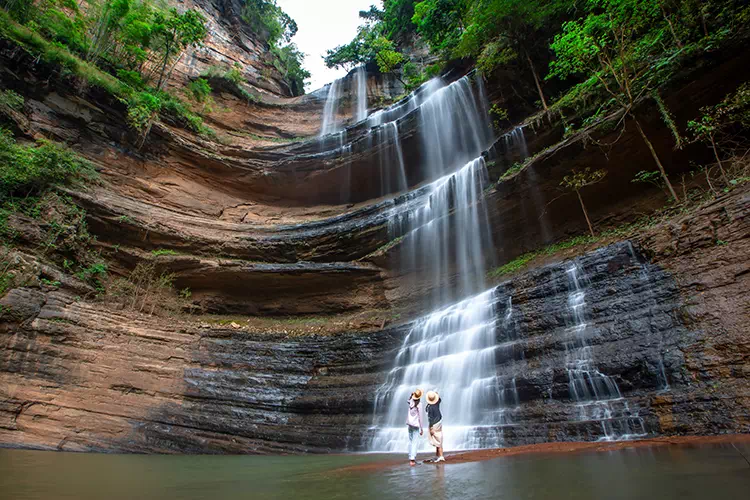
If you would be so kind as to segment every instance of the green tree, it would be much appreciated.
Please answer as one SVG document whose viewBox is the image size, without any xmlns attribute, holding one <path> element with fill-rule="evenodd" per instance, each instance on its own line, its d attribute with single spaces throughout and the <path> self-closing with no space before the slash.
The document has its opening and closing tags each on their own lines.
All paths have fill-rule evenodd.
<svg viewBox="0 0 750 500">
<path fill-rule="evenodd" d="M 279 63 L 279 68 L 285 80 L 289 85 L 293 95 L 296 96 L 304 94 L 305 81 L 312 75 L 303 67 L 304 55 L 293 42 L 288 44 L 280 48 L 275 48 L 271 50 L 276 57 Z"/>
<path fill-rule="evenodd" d="M 155 19 L 155 28 L 156 46 L 160 52 L 159 75 L 156 89 L 161 89 L 169 78 L 174 67 L 186 49 L 193 46 L 201 44 L 207 35 L 206 21 L 202 14 L 193 10 L 187 10 L 181 15 L 176 9 L 172 8 L 166 11 L 158 12 Z"/>
<path fill-rule="evenodd" d="M 188 84 L 188 91 L 191 98 L 196 102 L 202 105 L 201 112 L 205 112 L 207 107 L 213 103 L 213 100 L 211 96 L 212 88 L 206 79 L 202 78 L 198 78 Z"/>
<path fill-rule="evenodd" d="M 555 76 L 563 78 L 578 74 L 595 77 L 606 92 L 624 111 L 625 115 L 631 118 L 652 156 L 674 200 L 679 200 L 655 148 L 645 132 L 634 110 L 636 103 L 654 89 L 656 73 L 649 63 L 667 35 L 662 23 L 662 12 L 658 1 L 648 0 L 588 0 L 592 11 L 583 19 L 566 22 L 551 46 L 558 58 L 550 63 L 551 72 L 549 77 Z"/>
<path fill-rule="evenodd" d="M 581 192 L 584 188 L 595 184 L 601 182 L 607 174 L 607 171 L 603 169 L 592 171 L 588 167 L 584 170 L 580 171 L 573 169 L 570 174 L 564 176 L 563 181 L 559 184 L 566 190 L 576 193 L 586 220 L 591 236 L 595 238 L 595 233 L 582 197 Z"/>
<path fill-rule="evenodd" d="M 86 55 L 86 59 L 93 62 L 97 61 L 102 54 L 110 51 L 116 42 L 122 28 L 121 24 L 130 11 L 131 5 L 131 0 L 106 0 L 99 4 L 92 2 L 89 7 L 90 41 Z"/>
<path fill-rule="evenodd" d="M 697 119 L 688 122 L 688 129 L 691 133 L 693 142 L 703 142 L 709 145 L 715 158 L 725 185 L 729 185 L 729 179 L 720 154 L 721 144 L 724 139 L 731 137 L 732 142 L 736 141 L 731 131 L 737 129 L 741 130 L 750 128 L 750 83 L 744 83 L 734 92 L 726 96 L 721 102 L 714 106 L 705 107 L 701 109 L 701 116 Z M 709 169 L 706 168 L 706 177 L 710 188 L 715 192 L 710 182 Z"/>
<path fill-rule="evenodd" d="M 531 73 L 543 110 L 548 111 L 547 101 L 542 86 L 542 78 L 535 62 L 545 60 L 550 38 L 559 28 L 568 11 L 574 9 L 579 2 L 567 0 L 548 0 L 543 2 L 532 0 L 478 0 L 473 3 L 466 16 L 466 28 L 462 34 L 457 51 L 457 55 L 477 58 L 478 67 L 485 72 L 490 72 L 499 66 L 506 65 L 517 59 L 521 60 Z"/>
<path fill-rule="evenodd" d="M 259 34 L 262 39 L 266 41 L 272 46 L 277 46 L 283 43 L 289 43 L 298 31 L 298 27 L 295 21 L 289 16 L 277 5 L 275 0 L 245 0 L 245 5 L 242 12 L 242 16 L 254 31 Z"/>
<path fill-rule="evenodd" d="M 419 34 L 423 36 L 434 50 L 447 58 L 453 57 L 455 50 L 458 46 L 465 26 L 464 20 L 472 3 L 468 0 L 424 0 L 415 4 L 412 21 L 417 27 Z"/>
</svg>

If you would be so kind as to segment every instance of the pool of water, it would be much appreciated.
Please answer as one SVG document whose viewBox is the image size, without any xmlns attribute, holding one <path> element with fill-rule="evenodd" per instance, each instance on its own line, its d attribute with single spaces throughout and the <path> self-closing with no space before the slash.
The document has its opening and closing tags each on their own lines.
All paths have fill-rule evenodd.
<svg viewBox="0 0 750 500">
<path fill-rule="evenodd" d="M 395 458 L 371 455 L 283 456 L 161 456 L 77 454 L 34 451 L 0 450 L 0 498 L 7 499 L 248 499 L 350 499 L 364 498 L 387 499 L 441 499 L 445 498 L 550 499 L 739 499 L 750 498 L 750 466 L 743 456 L 750 458 L 750 444 L 733 444 L 628 449 L 611 452 L 518 456 L 471 463 L 434 465 L 345 468 Z"/>
</svg>

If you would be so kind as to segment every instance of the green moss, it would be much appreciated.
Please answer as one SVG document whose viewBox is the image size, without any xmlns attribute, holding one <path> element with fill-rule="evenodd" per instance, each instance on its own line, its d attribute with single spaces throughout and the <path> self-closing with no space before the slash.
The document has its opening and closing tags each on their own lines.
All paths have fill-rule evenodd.
<svg viewBox="0 0 750 500">
<path fill-rule="evenodd" d="M 512 177 L 518 173 L 525 168 L 526 164 L 530 162 L 527 161 L 522 163 L 516 162 L 510 167 L 500 176 L 499 181 L 503 181 Z"/>
<path fill-rule="evenodd" d="M 404 240 L 405 236 L 401 236 L 392 240 L 378 248 L 374 251 L 362 258 L 366 259 L 376 255 L 381 255 L 386 253 L 392 248 L 399 244 Z"/>
<path fill-rule="evenodd" d="M 162 256 L 172 256 L 177 255 L 179 254 L 175 251 L 170 249 L 156 249 L 151 252 L 153 256 L 157 257 Z"/>
<path fill-rule="evenodd" d="M 524 254 L 514 259 L 509 262 L 490 271 L 486 274 L 490 278 L 496 278 L 514 273 L 524 268 L 532 261 L 540 257 L 552 255 L 563 250 L 579 246 L 590 244 L 600 240 L 603 237 L 594 238 L 587 236 L 578 236 L 568 240 L 550 245 L 540 250 Z"/>
<path fill-rule="evenodd" d="M 93 166 L 87 161 L 65 146 L 51 141 L 41 139 L 33 146 L 18 145 L 9 131 L 0 129 L 0 163 L 4 167 L 0 171 L 0 201 L 13 200 L 14 196 L 19 196 L 27 204 L 30 195 L 42 192 L 50 186 L 84 179 L 93 180 L 96 176 Z"/>
</svg>

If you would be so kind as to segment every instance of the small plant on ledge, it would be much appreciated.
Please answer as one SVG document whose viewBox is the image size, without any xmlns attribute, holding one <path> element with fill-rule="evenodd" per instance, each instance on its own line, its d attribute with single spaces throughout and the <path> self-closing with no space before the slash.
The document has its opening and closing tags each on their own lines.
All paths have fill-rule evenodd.
<svg viewBox="0 0 750 500">
<path fill-rule="evenodd" d="M 581 190 L 586 187 L 601 182 L 607 174 L 607 170 L 603 169 L 597 170 L 592 172 L 588 167 L 582 171 L 572 170 L 571 173 L 565 176 L 560 184 L 567 191 L 575 192 L 578 198 L 592 237 L 596 236 L 581 194 Z"/>
</svg>

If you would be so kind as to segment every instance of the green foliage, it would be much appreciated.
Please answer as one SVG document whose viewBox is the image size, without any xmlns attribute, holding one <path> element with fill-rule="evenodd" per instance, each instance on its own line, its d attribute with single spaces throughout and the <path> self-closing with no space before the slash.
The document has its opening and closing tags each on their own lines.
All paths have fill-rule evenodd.
<svg viewBox="0 0 750 500">
<path fill-rule="evenodd" d="M 549 256 L 564 250 L 578 246 L 586 245 L 597 242 L 598 238 L 587 236 L 577 236 L 565 241 L 550 245 L 540 250 L 524 254 L 512 260 L 507 263 L 492 270 L 487 273 L 488 278 L 497 278 L 515 273 L 525 268 L 531 262 L 538 258 Z"/>
<path fill-rule="evenodd" d="M 404 56 L 395 49 L 394 43 L 383 36 L 379 36 L 372 41 L 372 49 L 375 54 L 375 60 L 381 73 L 391 73 L 401 64 L 406 60 Z"/>
<path fill-rule="evenodd" d="M 85 32 L 86 24 L 85 19 L 79 13 L 76 5 L 74 2 L 74 14 L 71 18 L 66 12 L 53 8 L 49 8 L 41 12 L 39 16 L 35 20 L 37 24 L 39 32 L 51 41 L 62 43 L 75 52 L 81 53 L 85 52 L 88 43 Z"/>
<path fill-rule="evenodd" d="M 135 129 L 140 132 L 147 131 L 160 112 L 163 104 L 160 98 L 147 91 L 144 91 L 133 94 L 128 103 L 128 123 Z"/>
<path fill-rule="evenodd" d="M 675 149 L 681 149 L 683 145 L 683 140 L 675 122 L 673 116 L 662 99 L 658 92 L 655 92 L 651 95 L 656 103 L 663 121 L 670 130 L 676 142 Z"/>
<path fill-rule="evenodd" d="M 663 190 L 664 185 L 664 181 L 661 174 L 658 170 L 656 171 L 639 171 L 630 182 L 635 183 L 640 183 L 651 184 Z"/>
<path fill-rule="evenodd" d="M 304 59 L 304 55 L 295 44 L 289 43 L 281 48 L 272 47 L 272 53 L 276 58 L 276 66 L 290 87 L 293 96 L 298 96 L 304 94 L 305 81 L 312 75 L 302 66 Z"/>
<path fill-rule="evenodd" d="M 601 169 L 593 171 L 588 167 L 581 171 L 573 169 L 570 174 L 564 176 L 560 185 L 568 190 L 577 192 L 586 187 L 602 181 L 607 174 L 607 170 Z"/>
<path fill-rule="evenodd" d="M 140 89 L 144 87 L 145 83 L 142 76 L 139 72 L 130 70 L 120 69 L 117 72 L 117 76 L 119 80 L 126 84 L 135 89 Z"/>
<path fill-rule="evenodd" d="M 381 64 L 378 60 L 379 51 L 386 51 L 382 58 L 383 63 L 387 69 L 391 69 L 401 62 L 395 54 L 395 44 L 383 35 L 383 26 L 381 22 L 373 25 L 364 25 L 359 27 L 357 36 L 347 44 L 329 50 L 323 60 L 328 68 L 342 68 L 348 70 L 360 65 L 371 63 Z"/>
<path fill-rule="evenodd" d="M 437 53 L 451 57 L 459 44 L 464 25 L 464 18 L 469 11 L 470 5 L 469 0 L 424 0 L 415 4 L 412 21 L 417 27 L 419 34 L 423 36 Z"/>
<path fill-rule="evenodd" d="M 502 181 L 514 176 L 521 171 L 525 167 L 526 163 L 522 162 L 516 162 L 511 166 L 500 176 L 499 180 Z"/>
<path fill-rule="evenodd" d="M 745 82 L 736 91 L 728 95 L 716 105 L 702 108 L 700 118 L 688 122 L 688 129 L 691 133 L 694 141 L 710 142 L 717 139 L 717 135 L 733 128 L 745 129 L 750 127 L 750 82 Z"/>
<path fill-rule="evenodd" d="M 193 100 L 197 102 L 202 103 L 206 102 L 210 95 L 212 91 L 211 87 L 206 79 L 200 78 L 193 81 L 188 84 L 188 89 Z"/>
<path fill-rule="evenodd" d="M 490 115 L 493 121 L 493 123 L 496 129 L 502 129 L 502 122 L 508 122 L 509 118 L 507 109 L 502 107 L 497 104 L 493 104 L 490 109 Z"/>
<path fill-rule="evenodd" d="M 102 262 L 97 262 L 81 269 L 76 275 L 77 278 L 95 287 L 98 292 L 104 292 L 103 279 L 107 276 L 108 268 L 106 264 Z"/>
<path fill-rule="evenodd" d="M 65 146 L 46 140 L 40 140 L 33 146 L 18 145 L 9 131 L 0 129 L 0 197 L 0 201 L 6 200 L 15 196 L 25 197 L 31 194 L 40 192 L 49 186 L 57 184 L 63 184 L 76 179 L 92 177 L 94 171 L 92 165 Z"/>
<path fill-rule="evenodd" d="M 162 256 L 171 256 L 178 255 L 176 251 L 169 249 L 156 249 L 151 252 L 153 256 L 157 257 Z"/>
<path fill-rule="evenodd" d="M 272 46 L 276 46 L 282 43 L 289 43 L 299 29 L 296 22 L 292 19 L 277 5 L 275 0 L 245 0 L 242 15 L 243 19 L 248 23 L 255 33 L 259 34 L 261 38 L 268 42 Z"/>
<path fill-rule="evenodd" d="M 261 39 L 266 40 L 271 48 L 271 53 L 274 57 L 274 66 L 279 70 L 295 96 L 304 94 L 304 81 L 310 77 L 310 73 L 303 68 L 304 55 L 291 40 L 298 31 L 297 23 L 277 5 L 275 0 L 246 0 L 242 16 L 250 25 L 253 30 L 260 35 Z M 239 85 L 240 81 L 234 82 Z"/>
<path fill-rule="evenodd" d="M 383 24 L 383 33 L 389 39 L 397 43 L 405 39 L 416 30 L 416 26 L 412 22 L 415 6 L 415 0 L 383 0 L 383 10 L 380 15 L 379 19 Z M 363 17 L 361 12 L 359 16 Z"/>
<path fill-rule="evenodd" d="M 239 85 L 245 82 L 245 80 L 242 74 L 242 67 L 239 63 L 235 63 L 224 73 L 223 78 L 237 85 Z"/>
<path fill-rule="evenodd" d="M 154 18 L 154 27 L 153 31 L 154 45 L 161 55 L 161 61 L 157 88 L 160 90 L 172 72 L 168 67 L 174 58 L 178 58 L 184 50 L 190 47 L 201 44 L 207 35 L 206 21 L 202 14 L 193 10 L 188 10 L 180 14 L 174 7 L 166 11 L 157 11 Z"/>
<path fill-rule="evenodd" d="M 24 99 L 21 95 L 10 89 L 0 91 L 0 113 L 8 114 L 12 111 L 21 112 L 24 104 Z"/>
<path fill-rule="evenodd" d="M 67 47 L 59 43 L 54 43 L 49 41 L 36 32 L 13 21 L 7 12 L 0 10 L 0 37 L 8 39 L 13 41 L 31 53 L 35 54 L 48 63 L 58 64 L 88 84 L 97 86 L 116 96 L 127 96 L 130 92 L 130 88 L 114 77 L 102 71 L 95 66 L 82 60 L 70 52 Z"/>
</svg>

